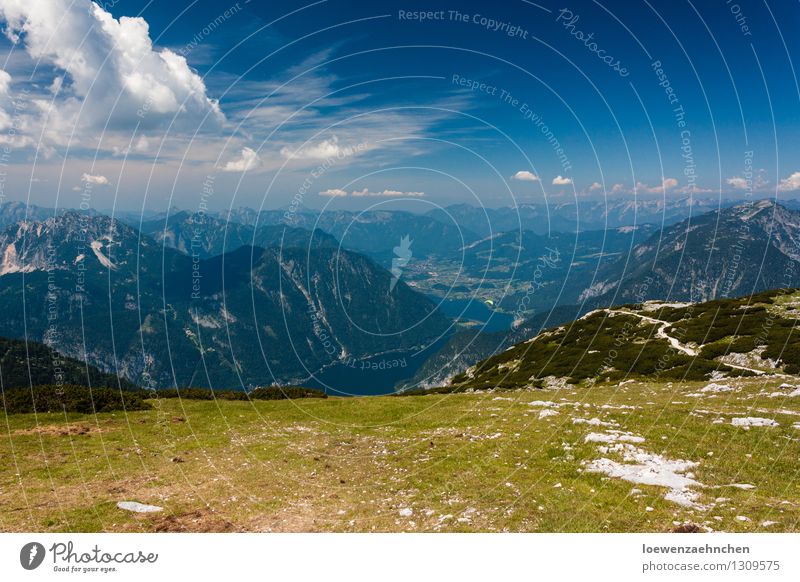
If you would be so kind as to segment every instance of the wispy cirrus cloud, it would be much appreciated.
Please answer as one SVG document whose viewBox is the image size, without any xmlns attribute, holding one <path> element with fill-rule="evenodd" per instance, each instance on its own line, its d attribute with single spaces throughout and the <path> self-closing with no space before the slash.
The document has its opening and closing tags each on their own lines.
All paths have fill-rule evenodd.
<svg viewBox="0 0 800 582">
<path fill-rule="evenodd" d="M 415 191 L 402 191 L 389 189 L 385 189 L 381 191 L 373 191 L 366 188 L 360 190 L 353 190 L 349 195 L 353 197 L 373 197 L 416 198 L 425 196 L 425 192 Z M 329 189 L 319 192 L 319 195 L 331 197 L 342 197 L 349 196 L 347 191 L 340 189 Z"/>
</svg>

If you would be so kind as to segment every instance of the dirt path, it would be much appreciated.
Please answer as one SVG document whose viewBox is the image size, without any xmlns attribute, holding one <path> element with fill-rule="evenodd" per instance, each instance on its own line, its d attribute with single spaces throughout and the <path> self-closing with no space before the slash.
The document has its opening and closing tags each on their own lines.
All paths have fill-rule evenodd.
<svg viewBox="0 0 800 582">
<path fill-rule="evenodd" d="M 668 335 L 665 330 L 673 323 L 661 320 L 660 320 L 634 312 L 619 310 L 608 310 L 609 313 L 614 313 L 628 315 L 632 315 L 654 324 L 659 324 L 659 328 L 656 337 L 668 340 L 672 347 L 690 356 L 698 356 L 698 351 L 681 343 L 678 339 Z"/>
<path fill-rule="evenodd" d="M 633 315 L 651 323 L 659 325 L 656 337 L 668 340 L 672 347 L 690 356 L 697 356 L 699 351 L 681 343 L 678 339 L 668 335 L 665 329 L 673 324 L 667 321 L 661 320 L 630 311 L 616 310 L 607 310 L 611 313 Z M 737 369 L 751 372 L 757 375 L 766 375 L 767 371 L 747 367 L 727 362 L 719 362 L 726 366 Z M 771 372 L 772 375 L 781 376 L 785 376 L 776 372 Z"/>
</svg>

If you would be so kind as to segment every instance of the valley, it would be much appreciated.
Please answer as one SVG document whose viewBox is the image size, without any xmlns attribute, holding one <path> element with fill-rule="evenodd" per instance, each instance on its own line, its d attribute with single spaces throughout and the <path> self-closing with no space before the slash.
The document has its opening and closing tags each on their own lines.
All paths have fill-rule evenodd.
<svg viewBox="0 0 800 582">
<path fill-rule="evenodd" d="M 111 218 L 95 212 L 55 211 L 30 206 L 28 219 L 19 203 L 0 206 L 1 232 L 0 296 L 26 317 L 13 316 L 0 323 L 0 336 L 44 342 L 65 356 L 84 359 L 106 373 L 118 373 L 128 381 L 149 388 L 195 386 L 247 390 L 260 385 L 303 384 L 338 395 L 371 395 L 439 385 L 476 363 L 551 325 L 567 322 L 593 310 L 642 300 L 693 301 L 739 296 L 768 289 L 800 287 L 800 272 L 795 269 L 800 239 L 800 213 L 773 201 L 729 202 L 710 209 L 709 202 L 675 200 L 668 204 L 611 200 L 600 209 L 595 202 L 546 208 L 527 205 L 514 209 L 470 209 L 464 205 L 422 215 L 403 211 L 317 212 L 301 208 L 290 217 L 281 210 L 196 213 L 173 210 L 161 216 Z M 563 230 L 541 233 L 542 215 Z M 397 244 L 406 240 L 402 269 L 397 270 Z M 594 231 L 598 215 L 611 227 Z"/>
<path fill-rule="evenodd" d="M 6 354 L 0 359 L 8 435 L 0 448 L 0 459 L 16 469 L 0 482 L 0 527 L 7 531 L 435 531 L 618 531 L 797 531 L 800 520 L 795 460 L 800 452 L 800 339 L 794 331 L 800 311 L 797 271 L 800 213 L 764 201 L 727 207 L 660 228 L 648 224 L 542 235 L 526 229 L 482 237 L 462 230 L 457 244 L 446 243 L 454 233 L 432 217 L 385 212 L 359 217 L 356 229 L 341 228 L 342 213 L 325 226 L 343 238 L 316 228 L 321 216 L 298 227 L 258 223 L 262 214 L 237 224 L 185 214 L 136 227 L 106 216 L 73 213 L 13 224 L 0 233 L 3 255 L 0 296 L 16 310 L 0 324 Z M 736 248 L 737 237 L 747 237 L 749 253 Z M 403 234 L 417 226 L 423 234 L 418 240 Z"/>
</svg>

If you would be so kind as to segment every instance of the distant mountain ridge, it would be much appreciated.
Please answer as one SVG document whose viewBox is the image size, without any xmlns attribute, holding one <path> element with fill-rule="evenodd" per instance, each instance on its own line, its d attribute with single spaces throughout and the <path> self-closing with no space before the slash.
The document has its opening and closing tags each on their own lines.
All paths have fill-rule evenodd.
<svg viewBox="0 0 800 582">
<path fill-rule="evenodd" d="M 308 247 L 240 247 L 234 251 L 206 259 L 198 259 L 161 244 L 128 225 L 105 216 L 90 216 L 70 212 L 38 222 L 26 221 L 7 227 L 0 235 L 0 250 L 3 254 L 0 294 L 7 315 L 0 322 L 0 336 L 44 340 L 64 355 L 86 359 L 103 371 L 117 373 L 145 387 L 202 386 L 241 389 L 267 384 L 295 382 L 337 361 L 408 349 L 436 339 L 451 325 L 429 300 L 400 281 L 389 294 L 391 274 L 362 255 L 331 246 L 329 237 L 314 238 L 307 232 Z"/>
<path fill-rule="evenodd" d="M 691 218 L 666 228 L 635 248 L 625 262 L 606 266 L 598 275 L 596 285 L 582 294 L 581 300 L 593 300 L 600 305 L 655 299 L 687 301 L 699 301 L 738 296 L 775 288 L 800 286 L 800 271 L 795 265 L 800 255 L 800 213 L 768 200 L 762 200 L 743 204 Z"/>
<path fill-rule="evenodd" d="M 660 225 L 670 225 L 692 216 L 735 205 L 741 201 L 685 197 L 668 199 L 628 198 L 594 199 L 580 199 L 572 201 L 555 200 L 549 203 L 523 203 L 513 207 L 490 208 L 476 207 L 466 204 L 454 205 L 430 211 L 427 215 L 446 223 L 456 223 L 481 236 L 488 236 L 493 233 L 520 230 L 530 230 L 541 235 L 556 232 L 573 232 L 608 229 L 646 224 Z"/>
</svg>

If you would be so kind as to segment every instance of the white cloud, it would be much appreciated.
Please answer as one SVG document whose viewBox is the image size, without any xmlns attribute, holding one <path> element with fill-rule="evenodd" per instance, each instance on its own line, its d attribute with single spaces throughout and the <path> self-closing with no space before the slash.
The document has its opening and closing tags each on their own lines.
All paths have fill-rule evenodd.
<svg viewBox="0 0 800 582">
<path fill-rule="evenodd" d="M 618 193 L 623 192 L 625 188 L 624 184 L 620 183 L 615 183 L 612 187 L 611 192 L 614 193 Z"/>
<path fill-rule="evenodd" d="M 640 182 L 636 182 L 636 190 L 645 193 L 662 193 L 665 191 L 674 189 L 678 184 L 678 180 L 673 178 L 662 178 L 662 182 L 661 185 L 653 186 Z"/>
<path fill-rule="evenodd" d="M 800 172 L 795 172 L 791 174 L 791 175 L 784 179 L 780 180 L 777 189 L 780 191 L 795 191 L 800 190 Z"/>
<path fill-rule="evenodd" d="M 145 135 L 141 135 L 132 146 L 129 143 L 124 146 L 112 146 L 112 151 L 115 156 L 125 156 L 131 153 L 140 153 L 138 154 L 146 153 L 150 148 L 150 141 Z"/>
<path fill-rule="evenodd" d="M 729 178 L 725 181 L 735 189 L 747 189 L 752 182 L 744 178 L 738 177 L 732 177 L 734 178 Z"/>
<path fill-rule="evenodd" d="M 592 191 L 603 189 L 601 184 L 597 182 L 594 182 L 590 185 L 589 190 Z"/>
<path fill-rule="evenodd" d="M 190 69 L 185 58 L 167 49 L 155 49 L 150 38 L 148 23 L 141 17 L 122 17 L 118 19 L 90 0 L 0 0 L 0 19 L 5 20 L 4 34 L 14 42 L 23 44 L 28 55 L 38 63 L 51 65 L 57 72 L 48 91 L 58 90 L 56 98 L 30 98 L 42 121 L 47 120 L 44 137 L 57 145 L 65 143 L 73 129 L 95 129 L 107 126 L 109 131 L 172 124 L 173 128 L 195 129 L 201 124 L 218 125 L 224 117 L 216 101 L 209 99 L 203 79 Z"/>
<path fill-rule="evenodd" d="M 385 190 L 379 192 L 371 191 L 366 188 L 360 191 L 354 191 L 350 194 L 355 197 L 423 197 L 425 192 L 411 191 L 401 191 L 385 189 Z"/>
<path fill-rule="evenodd" d="M 7 71 L 0 69 L 0 94 L 4 95 L 8 95 L 12 79 L 10 74 Z"/>
<path fill-rule="evenodd" d="M 10 94 L 10 89 L 12 80 L 11 76 L 7 71 L 0 69 L 0 131 L 8 129 L 12 126 L 12 121 L 11 117 L 6 110 L 13 108 L 13 103 Z"/>
<path fill-rule="evenodd" d="M 108 185 L 109 183 L 108 178 L 102 175 L 94 175 L 86 173 L 83 173 L 81 179 L 82 182 L 84 182 L 95 185 Z"/>
<path fill-rule="evenodd" d="M 678 180 L 673 178 L 664 178 L 662 181 L 662 188 L 668 190 L 674 188 L 678 185 Z"/>
<path fill-rule="evenodd" d="M 283 157 L 287 159 L 324 160 L 348 155 L 352 152 L 352 148 L 343 148 L 339 146 L 337 137 L 333 136 L 332 138 L 323 140 L 315 144 L 301 148 L 298 152 L 288 147 L 283 147 L 280 152 Z"/>
<path fill-rule="evenodd" d="M 539 181 L 539 177 L 532 173 L 528 171 L 519 171 L 515 173 L 512 177 L 512 179 L 522 181 Z"/>
<path fill-rule="evenodd" d="M 241 151 L 241 154 L 239 159 L 228 161 L 222 169 L 224 172 L 245 172 L 260 166 L 261 161 L 257 153 L 252 149 L 248 147 L 244 147 Z"/>
<path fill-rule="evenodd" d="M 342 197 L 347 196 L 348 193 L 344 190 L 340 189 L 330 189 L 319 192 L 319 195 L 323 196 L 336 197 Z"/>
<path fill-rule="evenodd" d="M 572 179 L 567 177 L 563 177 L 559 175 L 553 179 L 552 182 L 553 185 L 568 185 L 573 183 Z"/>
</svg>

